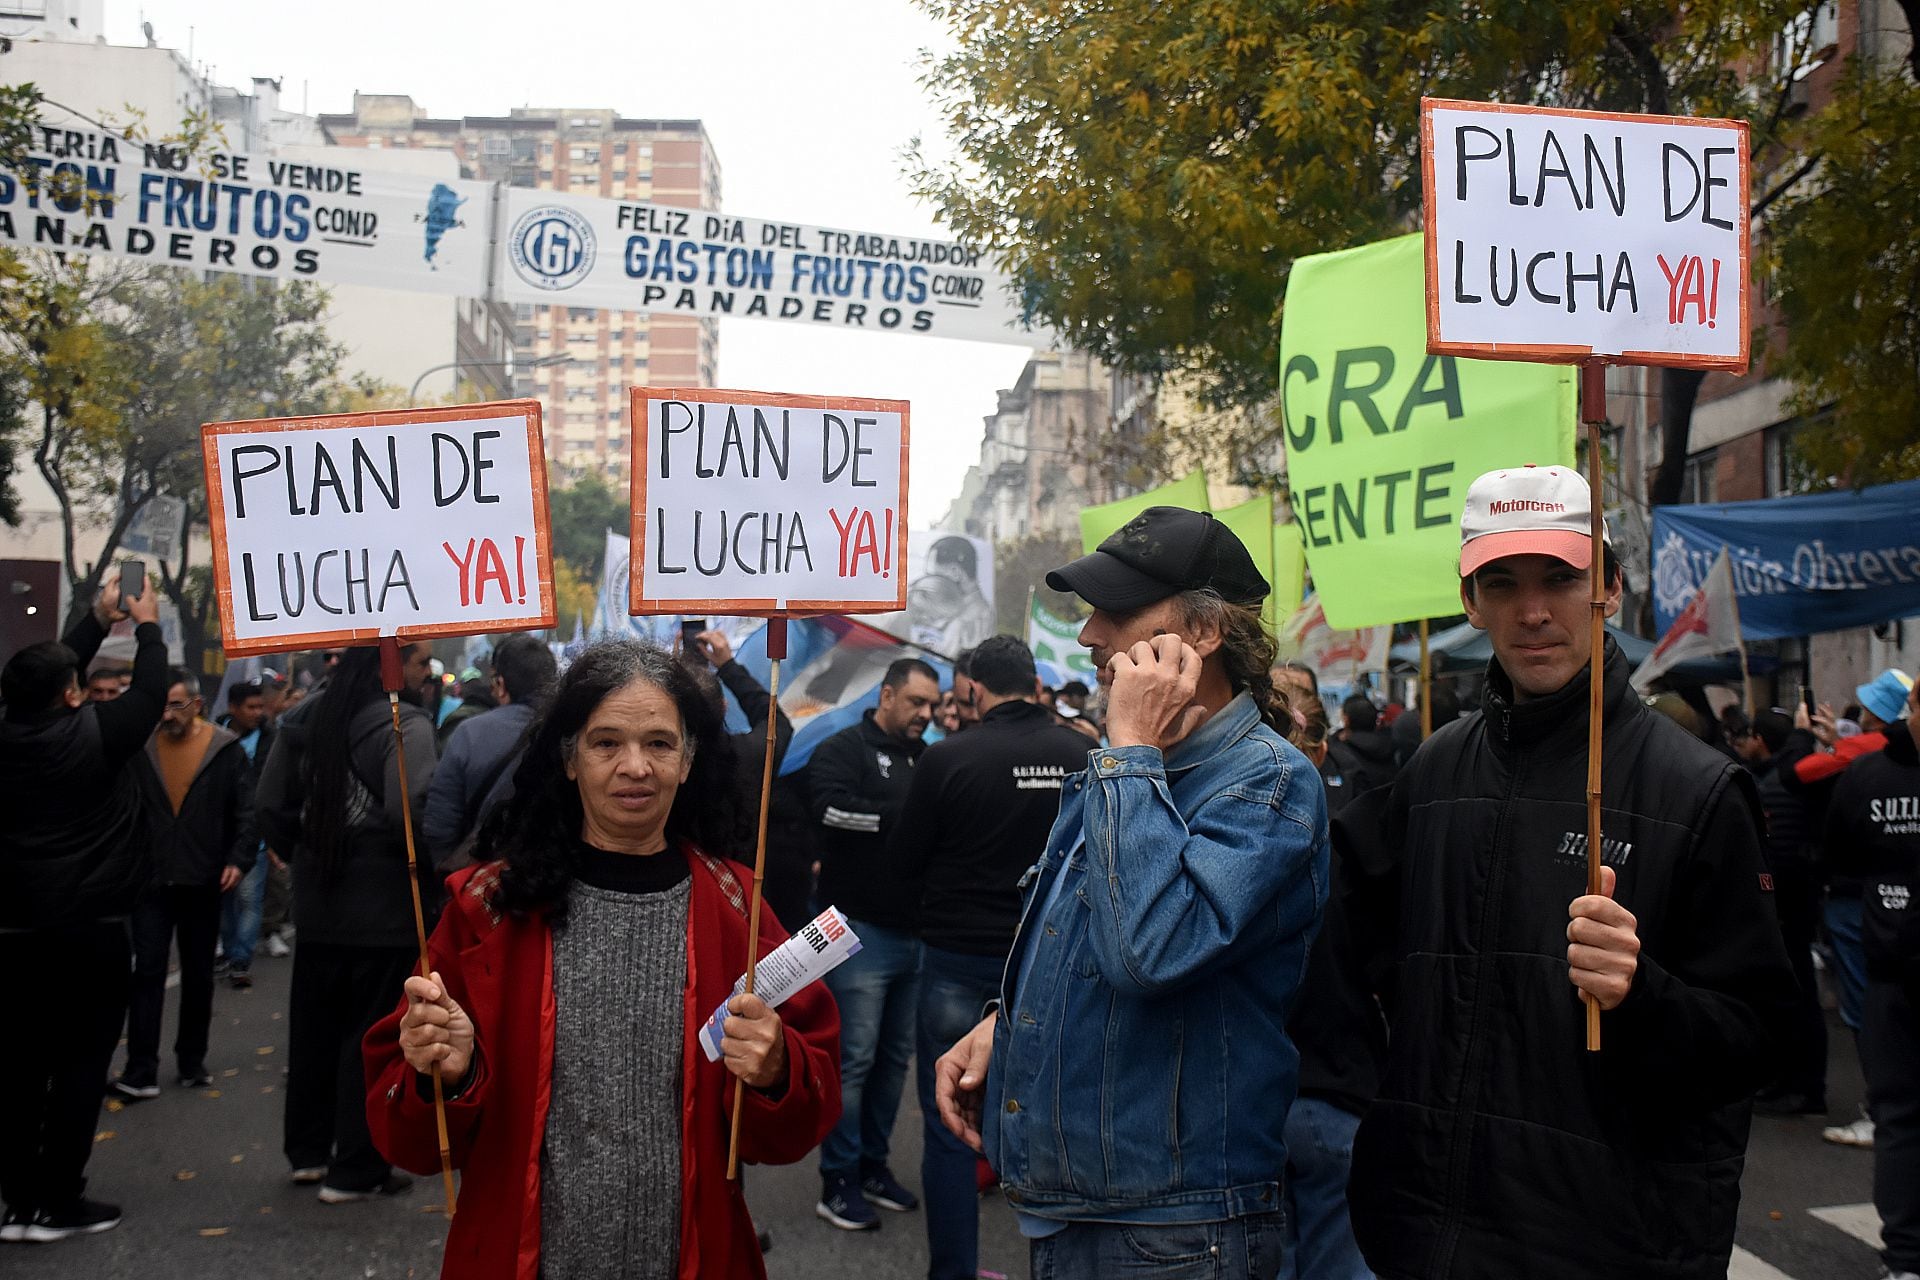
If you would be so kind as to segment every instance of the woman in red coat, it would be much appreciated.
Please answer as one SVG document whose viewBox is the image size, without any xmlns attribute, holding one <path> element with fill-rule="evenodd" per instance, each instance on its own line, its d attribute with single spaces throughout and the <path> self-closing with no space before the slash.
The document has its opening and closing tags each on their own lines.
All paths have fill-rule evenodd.
<svg viewBox="0 0 1920 1280">
<path fill-rule="evenodd" d="M 755 996 L 731 997 L 720 1062 L 707 1062 L 695 1037 L 746 965 L 747 872 L 702 851 L 703 840 L 731 830 L 729 752 L 719 715 L 684 669 L 658 649 L 632 641 L 594 645 L 569 668 L 528 741 L 511 799 L 490 818 L 480 838 L 481 863 L 449 879 L 450 902 L 431 940 L 432 978 L 408 978 L 399 1007 L 367 1034 L 368 1118 L 376 1144 L 396 1164 L 426 1174 L 440 1165 L 428 1072 L 442 1079 L 454 1166 L 463 1174 L 441 1274 L 449 1280 L 635 1280 L 765 1276 L 740 1184 L 725 1177 L 730 1101 L 742 1092 L 741 1155 L 748 1162 L 797 1162 L 828 1132 L 839 1114 L 838 1017 L 829 995 L 816 983 L 773 1010 Z M 759 947 L 763 955 L 786 938 L 771 912 L 762 912 Z"/>
</svg>

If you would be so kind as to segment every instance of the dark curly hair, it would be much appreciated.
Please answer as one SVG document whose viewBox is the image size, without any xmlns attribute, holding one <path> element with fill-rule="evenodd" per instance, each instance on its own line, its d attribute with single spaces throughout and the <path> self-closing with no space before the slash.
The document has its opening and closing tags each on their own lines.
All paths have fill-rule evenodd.
<svg viewBox="0 0 1920 1280">
<path fill-rule="evenodd" d="M 495 906 L 517 917 L 543 912 L 553 928 L 563 924 L 584 814 L 577 784 L 566 776 L 565 765 L 595 709 L 609 696 L 640 680 L 669 695 L 679 712 L 692 762 L 687 780 L 680 786 L 665 827 L 668 840 L 686 840 L 708 849 L 723 849 L 734 824 L 734 763 L 720 713 L 687 670 L 664 650 L 636 639 L 598 642 L 585 650 L 565 671 L 528 733 L 526 748 L 513 776 L 514 794 L 485 821 L 476 840 L 475 860 L 505 862 L 494 897 Z"/>
</svg>

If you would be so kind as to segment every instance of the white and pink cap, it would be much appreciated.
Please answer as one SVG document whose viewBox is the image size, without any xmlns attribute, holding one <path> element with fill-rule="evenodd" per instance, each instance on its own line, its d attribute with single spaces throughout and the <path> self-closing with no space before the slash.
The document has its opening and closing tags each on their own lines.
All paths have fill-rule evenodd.
<svg viewBox="0 0 1920 1280">
<path fill-rule="evenodd" d="M 1461 576 L 1469 576 L 1491 561 L 1510 556 L 1536 554 L 1552 556 L 1583 570 L 1591 564 L 1590 491 L 1586 480 L 1570 467 L 1525 465 L 1481 474 L 1468 488 L 1461 519 Z M 1603 522 L 1603 538 L 1610 539 Z"/>
</svg>

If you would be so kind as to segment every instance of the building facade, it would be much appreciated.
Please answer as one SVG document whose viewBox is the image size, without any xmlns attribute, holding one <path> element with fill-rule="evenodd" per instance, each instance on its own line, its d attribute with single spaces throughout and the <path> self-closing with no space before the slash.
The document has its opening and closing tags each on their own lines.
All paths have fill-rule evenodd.
<svg viewBox="0 0 1920 1280">
<path fill-rule="evenodd" d="M 721 194 L 720 168 L 711 142 L 699 120 L 628 119 L 607 108 L 522 108 L 503 116 L 430 117 L 406 95 L 356 94 L 351 113 L 318 117 L 337 145 L 371 149 L 451 151 L 465 176 L 510 185 L 612 199 L 627 199 L 694 208 L 719 208 Z M 714 320 L 523 303 L 514 309 L 515 393 L 543 400 L 549 455 L 564 473 L 579 474 L 588 469 L 623 475 L 628 465 L 627 389 L 632 386 L 713 386 L 717 367 L 718 323 Z"/>
<path fill-rule="evenodd" d="M 985 417 L 979 462 L 969 470 L 960 494 L 939 527 L 1003 543 L 1034 536 L 1078 536 L 1079 509 L 1118 496 L 1100 466 L 1100 441 L 1111 431 L 1111 376 L 1102 363 L 1080 352 L 1037 352 L 1024 367 L 1014 387 L 999 391 L 996 412 Z"/>
</svg>

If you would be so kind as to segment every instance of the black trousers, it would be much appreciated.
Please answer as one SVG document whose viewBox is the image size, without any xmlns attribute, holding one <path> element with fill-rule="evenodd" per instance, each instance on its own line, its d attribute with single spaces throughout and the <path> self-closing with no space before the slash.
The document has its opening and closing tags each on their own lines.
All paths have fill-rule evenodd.
<svg viewBox="0 0 1920 1280">
<path fill-rule="evenodd" d="M 1777 912 L 1783 937 L 1800 990 L 1795 1019 L 1796 1036 L 1783 1057 L 1779 1088 L 1804 1094 L 1817 1102 L 1825 1099 L 1828 1046 L 1826 1019 L 1820 1005 L 1812 948 L 1819 930 L 1822 912 L 1822 882 L 1811 860 L 1794 857 L 1780 857 L 1771 861 Z"/>
<path fill-rule="evenodd" d="M 0 1195 L 13 1209 L 63 1208 L 78 1199 L 86 1186 L 84 1171 L 91 1154 L 107 1075 L 127 1008 L 130 948 L 126 923 L 114 921 L 53 930 L 0 934 L 0 987 L 9 993 L 9 1018 L 17 1033 L 0 1059 Z"/>
<path fill-rule="evenodd" d="M 134 969 L 127 1021 L 127 1057 L 122 1079 L 141 1086 L 156 1084 L 169 952 L 177 933 L 180 962 L 180 1004 L 174 1052 L 181 1076 L 198 1075 L 205 1071 L 214 984 L 213 968 L 220 924 L 221 894 L 217 886 L 152 886 L 136 907 L 132 919 Z"/>
<path fill-rule="evenodd" d="M 290 1054 L 283 1147 L 293 1169 L 327 1167 L 326 1185 L 347 1191 L 376 1188 L 390 1173 L 390 1164 L 372 1143 L 365 1117 L 366 1089 L 360 1046 L 366 1031 L 399 1004 L 405 979 L 417 969 L 418 952 L 412 948 L 356 947 L 301 940 L 294 957 L 289 1016 Z"/>
<path fill-rule="evenodd" d="M 1891 1272 L 1920 1271 L 1920 1004 L 1902 985 L 1870 979 L 1866 992 L 1865 1025 L 1861 1042 L 1871 1112 L 1874 1120 L 1874 1203 L 1882 1219 L 1883 1259 Z"/>
</svg>

